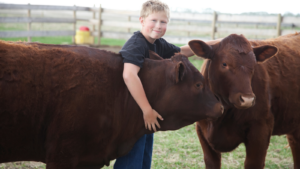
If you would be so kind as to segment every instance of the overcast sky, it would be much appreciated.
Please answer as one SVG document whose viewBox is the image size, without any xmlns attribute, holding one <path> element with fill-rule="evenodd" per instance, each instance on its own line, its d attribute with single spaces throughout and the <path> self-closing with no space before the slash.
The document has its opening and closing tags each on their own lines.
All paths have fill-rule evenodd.
<svg viewBox="0 0 300 169">
<path fill-rule="evenodd" d="M 283 14 L 289 12 L 295 14 L 300 14 L 300 0 L 204 0 L 160 0 L 163 2 L 167 3 L 172 10 L 179 9 L 189 9 L 195 11 L 202 11 L 205 9 L 210 8 L 213 10 L 224 13 L 232 13 L 255 12 L 280 13 Z M 142 4 L 146 0 L 49 0 L 45 1 L 41 0 L 0 0 L 0 2 L 5 3 L 27 4 L 29 3 L 33 5 L 43 4 L 44 5 L 61 5 L 72 6 L 74 5 L 91 7 L 95 4 L 98 7 L 100 3 L 103 8 L 117 9 L 130 10 L 139 10 Z"/>
</svg>

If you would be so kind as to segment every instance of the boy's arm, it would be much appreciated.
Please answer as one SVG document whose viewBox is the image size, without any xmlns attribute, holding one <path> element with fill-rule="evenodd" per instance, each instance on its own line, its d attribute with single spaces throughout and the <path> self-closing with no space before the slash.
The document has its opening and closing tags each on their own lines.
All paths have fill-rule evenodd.
<svg viewBox="0 0 300 169">
<path fill-rule="evenodd" d="M 146 129 L 148 128 L 151 132 L 151 126 L 154 131 L 156 131 L 156 127 L 155 125 L 160 128 L 160 126 L 157 120 L 157 116 L 160 120 L 164 120 L 163 119 L 155 110 L 153 110 L 149 103 L 140 79 L 138 76 L 138 73 L 140 69 L 140 67 L 130 63 L 124 63 L 123 78 L 128 89 L 135 100 L 139 106 L 142 110 Z"/>
<path fill-rule="evenodd" d="M 194 54 L 190 48 L 189 45 L 184 45 L 186 46 L 181 46 L 180 49 L 181 49 L 180 53 L 183 54 L 188 57 L 195 55 Z"/>
<path fill-rule="evenodd" d="M 188 57 L 195 55 L 194 54 L 190 48 L 189 45 L 186 45 L 179 48 L 181 49 L 180 53 L 181 53 Z M 216 43 L 221 41 L 223 39 L 218 39 L 214 40 L 207 41 L 205 42 L 209 45 L 212 45 Z"/>
</svg>

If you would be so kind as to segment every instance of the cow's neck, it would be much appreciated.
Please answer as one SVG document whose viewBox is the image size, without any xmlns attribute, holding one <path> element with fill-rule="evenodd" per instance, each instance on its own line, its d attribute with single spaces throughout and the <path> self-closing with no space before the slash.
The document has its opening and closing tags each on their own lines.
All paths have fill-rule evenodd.
<svg viewBox="0 0 300 169">
<path fill-rule="evenodd" d="M 143 116 L 143 113 L 135 101 L 132 96 L 128 96 L 128 100 L 127 107 L 128 112 L 125 113 L 127 114 L 122 121 L 123 127 L 126 128 L 126 135 L 119 133 L 123 136 L 119 140 L 117 144 L 118 157 L 125 155 L 129 152 L 134 145 L 137 140 L 145 134 L 153 133 L 153 129 L 152 132 L 145 128 Z M 162 62 L 168 62 L 164 60 L 162 61 L 154 61 L 146 59 L 143 67 L 139 73 L 139 76 L 141 80 L 148 100 L 154 110 L 158 100 L 164 89 L 163 87 L 166 82 L 166 69 L 170 69 L 170 65 L 162 64 Z M 163 117 L 163 112 L 157 112 L 160 113 Z"/>
<path fill-rule="evenodd" d="M 150 59 L 145 61 L 144 66 L 141 70 L 139 75 L 141 80 L 148 100 L 151 106 L 155 106 L 155 104 L 159 99 L 163 93 L 164 89 L 165 88 L 166 88 L 168 84 L 166 84 L 166 82 L 171 80 L 165 80 L 172 77 L 170 77 L 170 72 L 172 72 L 172 62 L 169 60 L 150 60 Z"/>
</svg>

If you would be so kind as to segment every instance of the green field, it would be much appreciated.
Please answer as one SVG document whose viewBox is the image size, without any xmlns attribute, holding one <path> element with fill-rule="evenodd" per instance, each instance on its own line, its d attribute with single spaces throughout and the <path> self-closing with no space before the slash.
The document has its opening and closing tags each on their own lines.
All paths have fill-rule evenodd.
<svg viewBox="0 0 300 169">
<path fill-rule="evenodd" d="M 205 168 L 203 157 L 202 150 L 195 131 L 195 124 L 193 124 L 176 131 L 159 132 L 155 133 L 152 168 L 159 169 L 180 169 L 185 168 L 194 169 Z M 270 169 L 284 169 L 293 168 L 292 156 L 290 148 L 284 148 L 287 144 L 286 136 L 272 136 L 266 159 L 266 164 L 265 168 Z M 231 152 L 222 154 L 222 168 L 224 169 L 243 168 L 245 156 L 245 147 L 242 143 L 238 148 Z M 61 44 L 71 44 L 71 37 L 49 37 L 45 38 L 32 38 L 32 41 L 37 41 L 42 43 Z M 45 164 L 40 164 L 34 165 L 27 162 L 12 163 L 0 164 L 0 169 L 27 168 L 45 168 Z M 126 41 L 120 40 L 102 38 L 102 45 L 122 46 Z M 194 56 L 188 59 L 193 63 L 199 70 L 203 60 L 200 59 Z M 0 38 L 2 40 L 14 41 L 19 40 L 19 38 Z M 112 161 L 110 167 L 103 167 L 106 169 L 113 169 L 112 165 L 115 161 Z M 26 38 L 23 38 L 22 41 L 26 41 Z"/>
<path fill-rule="evenodd" d="M 59 37 L 32 37 L 31 40 L 33 42 L 37 42 L 51 44 L 72 44 L 72 37 L 66 36 L 61 36 Z M 101 45 L 108 45 L 117 46 L 121 46 L 126 42 L 125 40 L 113 39 L 105 38 L 101 38 Z M 25 38 L 0 38 L 0 40 L 11 41 L 22 41 L 26 42 L 27 40 L 27 38 L 23 37 Z M 97 40 L 96 38 L 95 40 Z"/>
</svg>

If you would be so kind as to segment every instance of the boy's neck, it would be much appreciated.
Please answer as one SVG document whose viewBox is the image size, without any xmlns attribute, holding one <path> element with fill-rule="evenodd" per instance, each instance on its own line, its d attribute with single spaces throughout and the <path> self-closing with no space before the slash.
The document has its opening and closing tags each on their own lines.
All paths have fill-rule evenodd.
<svg viewBox="0 0 300 169">
<path fill-rule="evenodd" d="M 152 38 L 145 36 L 145 33 L 144 35 L 143 30 L 140 31 L 145 38 L 149 43 L 154 44 L 154 43 L 156 39 L 152 39 Z"/>
</svg>

